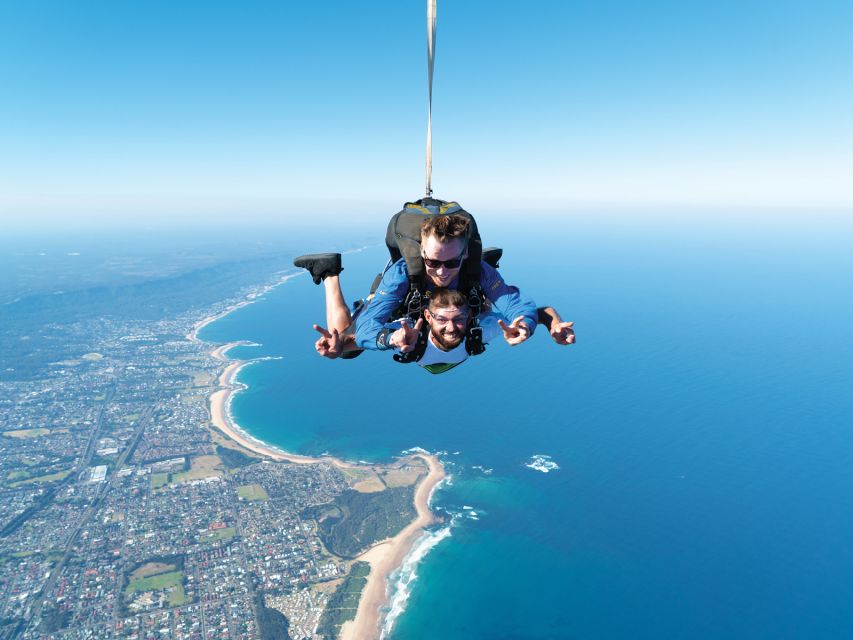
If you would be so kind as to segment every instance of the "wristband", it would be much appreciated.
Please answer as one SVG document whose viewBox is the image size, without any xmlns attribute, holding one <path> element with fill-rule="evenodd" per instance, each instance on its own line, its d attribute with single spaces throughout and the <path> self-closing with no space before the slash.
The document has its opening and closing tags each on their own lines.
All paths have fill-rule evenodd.
<svg viewBox="0 0 853 640">
<path fill-rule="evenodd" d="M 378 350 L 387 350 L 391 348 L 388 342 L 390 336 L 392 332 L 390 328 L 384 328 L 377 334 L 376 343 Z"/>
</svg>

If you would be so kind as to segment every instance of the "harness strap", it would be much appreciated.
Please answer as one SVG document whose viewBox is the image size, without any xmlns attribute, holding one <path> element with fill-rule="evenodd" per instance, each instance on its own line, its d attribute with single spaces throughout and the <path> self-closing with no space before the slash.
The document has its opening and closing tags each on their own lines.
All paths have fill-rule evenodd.
<svg viewBox="0 0 853 640">
<path fill-rule="evenodd" d="M 428 302 L 430 296 L 430 292 L 426 288 L 421 278 L 415 277 L 409 277 L 409 290 L 401 306 L 394 315 L 399 317 L 408 316 L 413 323 L 416 323 L 422 315 L 423 310 Z"/>
<path fill-rule="evenodd" d="M 485 295 L 480 284 L 476 283 L 470 289 L 468 296 L 468 304 L 470 311 L 470 318 L 466 333 L 465 343 L 467 352 L 469 356 L 474 356 L 482 354 L 486 350 L 486 346 L 483 341 L 483 332 L 482 328 L 479 324 L 479 317 L 485 303 Z"/>
</svg>

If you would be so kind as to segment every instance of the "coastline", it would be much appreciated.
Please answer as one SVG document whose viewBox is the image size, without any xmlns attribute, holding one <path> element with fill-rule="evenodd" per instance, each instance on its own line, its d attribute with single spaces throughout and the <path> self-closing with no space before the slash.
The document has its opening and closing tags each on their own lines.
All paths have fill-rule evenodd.
<svg viewBox="0 0 853 640">
<path fill-rule="evenodd" d="M 210 352 L 211 356 L 227 364 L 217 380 L 218 389 L 209 396 L 209 410 L 211 423 L 228 438 L 248 450 L 261 456 L 276 460 L 304 464 L 310 464 L 326 461 L 343 468 L 358 466 L 330 456 L 312 457 L 293 454 L 267 444 L 250 436 L 233 421 L 230 412 L 230 401 L 235 393 L 246 387 L 235 380 L 240 370 L 253 361 L 229 359 L 225 354 L 233 347 L 250 344 L 242 341 L 238 341 L 219 346 Z"/>
<path fill-rule="evenodd" d="M 262 296 L 291 279 L 306 274 L 302 273 L 290 273 L 282 276 L 276 281 L 263 286 L 260 290 L 249 294 L 246 299 L 228 306 L 223 310 L 210 316 L 208 316 L 194 323 L 189 333 L 185 336 L 188 341 L 195 343 L 199 343 L 204 342 L 198 338 L 198 332 L 208 325 L 230 314 L 238 309 L 257 302 Z M 222 354 L 231 346 L 224 345 L 223 347 L 213 350 L 217 352 L 221 350 Z M 217 355 L 213 355 L 218 359 L 222 359 Z"/>
<path fill-rule="evenodd" d="M 437 457 L 433 455 L 417 453 L 414 457 L 420 457 L 428 463 L 429 472 L 417 486 L 414 499 L 418 516 L 413 521 L 394 537 L 378 543 L 356 559 L 370 563 L 371 568 L 366 584 L 361 594 L 355 619 L 347 622 L 341 627 L 340 640 L 360 640 L 379 636 L 382 619 L 381 609 L 388 601 L 387 580 L 391 573 L 401 566 L 422 533 L 423 529 L 436 521 L 436 517 L 429 507 L 429 501 L 434 489 L 446 476 L 444 469 Z"/>
<path fill-rule="evenodd" d="M 429 500 L 435 488 L 446 476 L 443 466 L 435 455 L 420 452 L 411 455 L 427 462 L 428 472 L 418 483 L 415 490 L 414 501 L 417 517 L 394 537 L 381 541 L 356 558 L 371 565 L 368 578 L 360 597 L 355 619 L 345 623 L 341 629 L 341 640 L 367 640 L 380 637 L 382 618 L 382 607 L 388 603 L 387 581 L 392 572 L 400 567 L 426 527 L 437 520 L 429 507 Z M 311 457 L 293 454 L 265 443 L 249 435 L 234 421 L 230 411 L 230 403 L 235 393 L 246 387 L 235 380 L 241 369 L 256 360 L 237 360 L 228 358 L 227 352 L 234 347 L 252 345 L 244 340 L 217 346 L 210 351 L 210 355 L 225 365 L 217 380 L 217 388 L 209 397 L 210 423 L 226 437 L 245 449 L 266 458 L 300 464 L 314 464 L 326 462 L 340 468 L 355 468 L 361 466 L 332 456 Z M 207 325 L 254 301 L 254 299 L 235 304 L 218 314 L 206 318 L 195 324 L 187 339 L 199 343 L 198 332 Z M 294 276 L 286 276 L 282 282 Z"/>
</svg>

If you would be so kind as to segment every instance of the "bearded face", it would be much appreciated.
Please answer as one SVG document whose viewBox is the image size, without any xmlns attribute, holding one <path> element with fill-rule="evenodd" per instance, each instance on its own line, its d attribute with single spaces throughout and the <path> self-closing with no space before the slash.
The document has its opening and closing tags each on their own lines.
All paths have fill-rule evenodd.
<svg viewBox="0 0 853 640">
<path fill-rule="evenodd" d="M 460 345 L 465 338 L 468 319 L 468 309 L 462 309 L 455 307 L 444 307 L 446 308 L 426 309 L 424 316 L 430 327 L 430 332 L 435 344 L 444 351 L 449 351 Z"/>
</svg>

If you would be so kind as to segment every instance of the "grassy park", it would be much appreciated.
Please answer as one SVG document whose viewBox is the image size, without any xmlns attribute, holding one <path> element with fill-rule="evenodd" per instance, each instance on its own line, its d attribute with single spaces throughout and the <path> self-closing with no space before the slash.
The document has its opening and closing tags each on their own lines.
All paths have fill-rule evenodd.
<svg viewBox="0 0 853 640">
<path fill-rule="evenodd" d="M 265 490 L 259 484 L 249 484 L 251 485 L 238 486 L 237 491 L 239 497 L 249 501 L 265 501 L 269 499 L 269 497 Z"/>
</svg>

